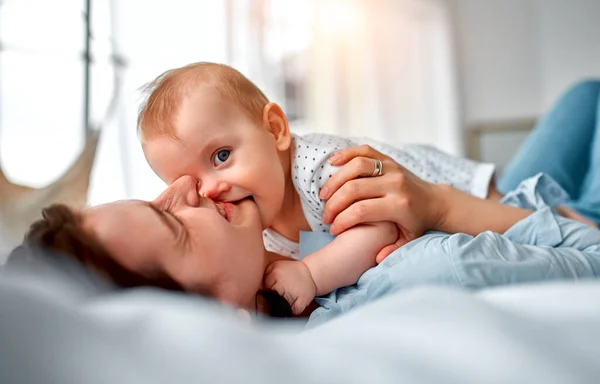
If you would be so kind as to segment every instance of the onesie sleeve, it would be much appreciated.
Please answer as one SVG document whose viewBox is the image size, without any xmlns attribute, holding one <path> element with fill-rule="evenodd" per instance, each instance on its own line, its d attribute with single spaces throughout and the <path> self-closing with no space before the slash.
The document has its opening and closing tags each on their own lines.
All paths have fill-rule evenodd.
<svg viewBox="0 0 600 384">
<path fill-rule="evenodd" d="M 301 199 L 304 212 L 307 220 L 313 231 L 327 232 L 330 226 L 322 223 L 322 216 L 324 209 L 325 202 L 319 198 L 319 192 L 323 186 L 327 181 L 339 168 L 331 165 L 328 161 L 329 157 L 341 149 L 356 145 L 349 140 L 341 138 L 325 135 L 310 135 L 296 138 L 296 145 L 292 163 L 292 172 L 293 182 Z"/>
</svg>

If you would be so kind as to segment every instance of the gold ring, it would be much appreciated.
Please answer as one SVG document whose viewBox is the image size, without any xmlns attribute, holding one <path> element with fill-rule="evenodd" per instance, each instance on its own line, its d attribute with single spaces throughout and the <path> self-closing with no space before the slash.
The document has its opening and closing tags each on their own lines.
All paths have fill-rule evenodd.
<svg viewBox="0 0 600 384">
<path fill-rule="evenodd" d="M 383 172 L 383 165 L 381 161 L 377 159 L 375 159 L 375 167 L 370 177 L 381 176 Z"/>
</svg>

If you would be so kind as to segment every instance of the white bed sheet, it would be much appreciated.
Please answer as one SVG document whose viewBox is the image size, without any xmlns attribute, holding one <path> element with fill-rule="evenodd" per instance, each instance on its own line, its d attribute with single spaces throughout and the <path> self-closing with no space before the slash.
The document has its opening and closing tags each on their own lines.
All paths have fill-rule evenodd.
<svg viewBox="0 0 600 384">
<path fill-rule="evenodd" d="M 83 301 L 56 290 L 3 278 L 0 283 L 0 382 L 5 383 L 247 383 L 600 383 L 600 283 L 567 283 L 501 288 L 474 293 L 439 287 L 423 287 L 400 292 L 360 308 L 313 329 L 305 330 L 301 323 L 264 321 L 249 323 L 230 310 L 201 299 L 148 290 L 131 291 Z"/>
</svg>

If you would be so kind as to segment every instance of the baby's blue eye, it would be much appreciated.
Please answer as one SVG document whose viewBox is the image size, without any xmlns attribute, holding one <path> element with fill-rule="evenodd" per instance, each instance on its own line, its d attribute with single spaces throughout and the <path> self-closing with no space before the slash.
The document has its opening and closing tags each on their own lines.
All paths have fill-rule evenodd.
<svg viewBox="0 0 600 384">
<path fill-rule="evenodd" d="M 227 149 L 222 149 L 224 150 L 220 150 L 215 154 L 214 163 L 215 161 L 215 165 L 220 165 L 225 162 L 229 158 L 231 151 Z"/>
</svg>

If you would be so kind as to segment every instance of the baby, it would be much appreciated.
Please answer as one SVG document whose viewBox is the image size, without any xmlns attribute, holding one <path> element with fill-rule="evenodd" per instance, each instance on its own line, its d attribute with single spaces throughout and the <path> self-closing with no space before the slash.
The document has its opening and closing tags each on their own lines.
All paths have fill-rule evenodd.
<svg viewBox="0 0 600 384">
<path fill-rule="evenodd" d="M 198 193 L 219 202 L 226 209 L 228 204 L 234 204 L 249 198 L 257 205 L 264 231 L 264 243 L 267 250 L 294 258 L 299 256 L 299 235 L 301 231 L 329 231 L 328 225 L 322 222 L 324 202 L 318 197 L 321 187 L 336 170 L 327 160 L 339 149 L 364 144 L 370 145 L 429 182 L 451 184 L 456 188 L 485 199 L 494 166 L 451 157 L 427 146 L 407 145 L 398 149 L 364 139 L 352 141 L 344 138 L 318 134 L 300 136 L 291 133 L 284 113 L 278 105 L 269 101 L 258 87 L 236 70 L 225 65 L 210 63 L 196 63 L 166 72 L 148 85 L 149 96 L 140 109 L 138 123 L 144 154 L 151 167 L 162 180 L 170 184 L 183 175 L 190 175 L 198 179 Z M 300 314 L 315 297 L 326 294 L 340 287 L 354 284 L 365 271 L 375 265 L 378 252 L 398 239 L 397 227 L 391 223 L 374 223 L 354 227 L 341 234 L 328 246 L 299 260 L 279 261 L 272 264 L 265 273 L 264 286 L 279 292 L 290 304 L 295 314 Z M 382 173 L 381 164 L 374 160 L 373 177 Z"/>
</svg>

